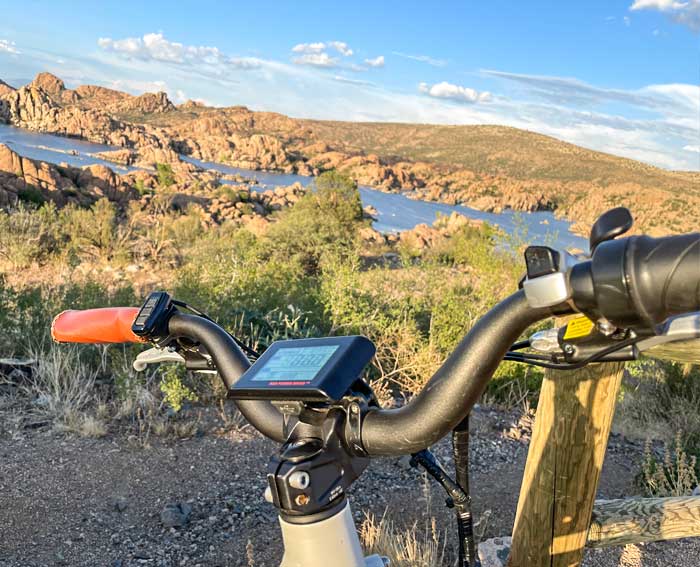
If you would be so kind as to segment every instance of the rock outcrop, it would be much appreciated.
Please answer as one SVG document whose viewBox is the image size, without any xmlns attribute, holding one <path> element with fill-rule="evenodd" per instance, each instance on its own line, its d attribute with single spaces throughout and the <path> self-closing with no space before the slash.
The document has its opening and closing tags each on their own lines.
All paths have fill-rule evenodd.
<svg viewBox="0 0 700 567">
<path fill-rule="evenodd" d="M 135 112 L 147 114 L 162 113 L 175 110 L 175 107 L 168 98 L 166 92 L 160 92 L 156 93 L 146 93 L 136 97 L 132 97 L 120 100 L 108 107 L 112 112 L 123 113 Z"/>
<path fill-rule="evenodd" d="M 123 101 L 133 98 L 130 94 L 100 86 L 92 85 L 81 85 L 76 88 L 74 92 L 78 95 L 79 99 L 78 104 L 83 108 L 99 108 L 103 109 L 111 107 Z"/>
<path fill-rule="evenodd" d="M 1 80 L 0 81 L 0 97 L 1 97 L 14 91 L 16 89 L 10 85 Z"/>
<path fill-rule="evenodd" d="M 399 239 L 403 246 L 414 254 L 420 254 L 423 250 L 434 247 L 438 243 L 452 236 L 466 226 L 479 227 L 483 226 L 483 221 L 479 220 L 470 219 L 456 212 L 452 212 L 449 216 L 437 218 L 432 226 L 425 224 L 416 225 L 413 229 L 400 233 Z"/>
<path fill-rule="evenodd" d="M 44 200 L 50 200 L 61 206 L 71 202 L 83 205 L 88 205 L 103 197 L 122 204 L 139 195 L 127 182 L 105 166 L 95 165 L 82 168 L 55 165 L 22 157 L 3 144 L 0 144 L 0 205 L 6 205 L 16 203 L 18 199 L 28 196 L 33 199 L 38 190 Z"/>
<path fill-rule="evenodd" d="M 42 86 L 33 83 L 0 97 L 0 119 L 21 128 L 83 139 L 93 142 L 127 148 L 138 149 L 139 157 L 134 162 L 152 166 L 155 163 L 169 163 L 178 164 L 180 159 L 177 153 L 171 148 L 169 136 L 162 130 L 149 126 L 135 125 L 117 120 L 102 110 L 82 108 L 76 105 L 61 106 Z M 57 90 L 61 86 L 44 78 L 34 83 L 48 84 L 54 93 L 66 92 Z"/>
<path fill-rule="evenodd" d="M 50 73 L 44 72 L 38 74 L 30 84 L 43 90 L 51 96 L 61 98 L 61 94 L 65 90 L 65 84 L 61 79 Z"/>
</svg>

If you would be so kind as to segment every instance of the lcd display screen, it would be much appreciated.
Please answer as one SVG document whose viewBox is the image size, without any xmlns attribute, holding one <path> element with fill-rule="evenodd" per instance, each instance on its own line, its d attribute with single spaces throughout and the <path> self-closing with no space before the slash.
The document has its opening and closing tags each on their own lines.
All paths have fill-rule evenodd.
<svg viewBox="0 0 700 567">
<path fill-rule="evenodd" d="M 321 345 L 313 346 L 281 348 L 260 368 L 252 379 L 253 382 L 311 382 L 339 347 L 338 345 Z"/>
</svg>

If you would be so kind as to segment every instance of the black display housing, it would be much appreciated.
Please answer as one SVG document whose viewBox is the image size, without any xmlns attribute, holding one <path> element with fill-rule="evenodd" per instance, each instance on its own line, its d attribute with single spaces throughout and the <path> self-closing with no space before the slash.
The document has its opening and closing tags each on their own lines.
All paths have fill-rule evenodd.
<svg viewBox="0 0 700 567">
<path fill-rule="evenodd" d="M 137 315 L 132 326 L 132 331 L 135 335 L 148 338 L 157 338 L 163 336 L 167 336 L 167 322 L 170 314 L 173 309 L 170 295 L 166 292 L 160 291 L 150 293 Z"/>
<path fill-rule="evenodd" d="M 231 398 L 256 400 L 318 402 L 329 403 L 338 401 L 345 395 L 375 354 L 376 350 L 372 342 L 364 336 L 346 336 L 321 338 L 275 341 L 229 390 Z M 284 348 L 291 357 L 305 356 L 306 352 L 319 353 L 322 358 L 328 353 L 328 357 L 312 376 L 308 375 L 309 367 L 299 367 L 299 376 L 295 374 L 294 364 L 274 367 L 275 361 L 285 356 Z M 266 378 L 277 371 L 279 375 L 284 374 L 284 378 Z"/>
</svg>

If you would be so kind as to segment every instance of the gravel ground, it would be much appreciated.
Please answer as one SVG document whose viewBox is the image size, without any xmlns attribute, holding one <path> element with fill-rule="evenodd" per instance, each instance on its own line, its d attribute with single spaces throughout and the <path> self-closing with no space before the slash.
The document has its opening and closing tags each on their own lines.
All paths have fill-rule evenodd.
<svg viewBox="0 0 700 567">
<path fill-rule="evenodd" d="M 252 555 L 255 567 L 278 566 L 281 549 L 274 509 L 262 499 L 265 465 L 276 446 L 250 431 L 222 433 L 211 429 L 187 440 L 153 442 L 151 447 L 141 448 L 120 434 L 97 440 L 67 437 L 47 431 L 27 430 L 0 441 L 0 567 L 74 566 L 247 566 Z M 527 450 L 528 425 L 505 413 L 478 408 L 473 419 L 473 493 L 476 514 L 483 519 L 477 530 L 486 538 L 510 533 Z M 420 474 L 409 467 L 405 459 L 378 459 L 353 487 L 352 504 L 359 522 L 367 511 L 380 516 L 386 512 L 397 524 L 411 526 L 414 521 L 433 516 L 452 533 L 451 513 L 443 508 L 443 495 L 434 487 L 428 490 Z M 629 548 L 587 552 L 586 567 L 698 566 L 700 542 L 688 540 Z M 613 436 L 601 478 L 600 497 L 613 498 L 634 493 L 633 480 L 643 447 Z M 450 444 L 442 441 L 434 451 L 445 465 L 450 465 Z M 184 521 L 183 527 L 167 527 Z"/>
</svg>

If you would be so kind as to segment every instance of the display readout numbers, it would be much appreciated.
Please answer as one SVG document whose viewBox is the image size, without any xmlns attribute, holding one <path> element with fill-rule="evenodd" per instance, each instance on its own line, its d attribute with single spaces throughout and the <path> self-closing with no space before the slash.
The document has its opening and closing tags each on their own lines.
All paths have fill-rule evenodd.
<svg viewBox="0 0 700 567">
<path fill-rule="evenodd" d="M 299 347 L 280 348 L 251 380 L 255 382 L 270 382 L 273 386 L 275 382 L 294 381 L 311 382 L 337 349 L 338 345 L 327 345 L 323 346 Z"/>
</svg>

